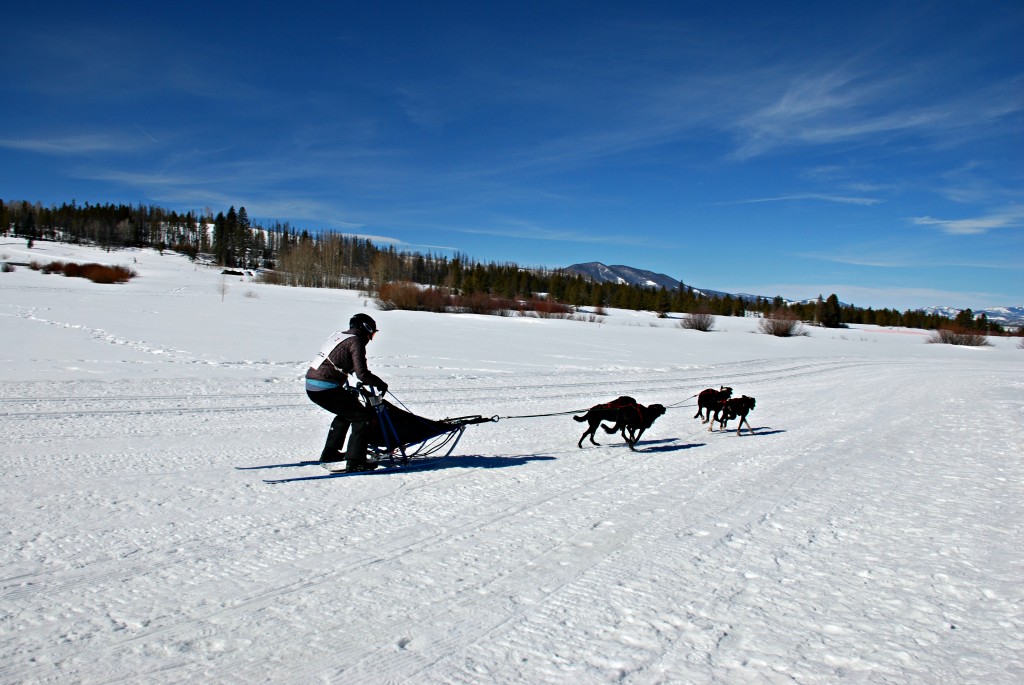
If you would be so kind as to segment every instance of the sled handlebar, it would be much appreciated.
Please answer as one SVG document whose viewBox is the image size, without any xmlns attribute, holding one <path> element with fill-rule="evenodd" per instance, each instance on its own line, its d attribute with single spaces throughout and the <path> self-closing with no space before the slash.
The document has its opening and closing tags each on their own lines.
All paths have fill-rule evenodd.
<svg viewBox="0 0 1024 685">
<path fill-rule="evenodd" d="M 359 382 L 352 388 L 363 397 L 368 407 L 379 407 L 384 401 L 385 393 L 372 386 Z M 498 415 L 487 417 L 480 415 L 471 415 L 459 417 L 442 419 L 442 422 L 458 426 L 471 425 L 492 422 L 498 422 L 500 418 Z"/>
</svg>

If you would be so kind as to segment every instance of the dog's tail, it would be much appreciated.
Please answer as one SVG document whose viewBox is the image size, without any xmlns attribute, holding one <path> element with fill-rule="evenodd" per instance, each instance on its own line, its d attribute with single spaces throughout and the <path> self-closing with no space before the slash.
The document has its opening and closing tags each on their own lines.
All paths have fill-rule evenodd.
<svg viewBox="0 0 1024 685">
<path fill-rule="evenodd" d="M 574 414 L 573 419 L 578 422 L 582 422 L 587 421 L 587 417 L 585 415 L 583 416 L 575 416 Z"/>
<path fill-rule="evenodd" d="M 601 426 L 605 431 L 607 433 L 612 434 L 617 432 L 620 430 L 620 426 L 618 423 L 610 427 L 602 423 Z"/>
</svg>

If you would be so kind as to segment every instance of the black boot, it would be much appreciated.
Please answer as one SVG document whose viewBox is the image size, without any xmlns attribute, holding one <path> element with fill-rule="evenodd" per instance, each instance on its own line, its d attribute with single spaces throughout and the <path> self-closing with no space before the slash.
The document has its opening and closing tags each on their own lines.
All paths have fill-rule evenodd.
<svg viewBox="0 0 1024 685">
<path fill-rule="evenodd" d="M 377 463 L 367 463 L 367 444 L 369 424 L 365 421 L 352 421 L 346 452 L 347 471 L 353 472 L 373 470 L 377 467 Z"/>
<path fill-rule="evenodd" d="M 350 423 L 347 419 L 336 416 L 331 424 L 320 459 L 321 464 L 342 461 L 344 457 L 341 451 L 344 446 L 346 435 L 349 429 Z"/>
</svg>

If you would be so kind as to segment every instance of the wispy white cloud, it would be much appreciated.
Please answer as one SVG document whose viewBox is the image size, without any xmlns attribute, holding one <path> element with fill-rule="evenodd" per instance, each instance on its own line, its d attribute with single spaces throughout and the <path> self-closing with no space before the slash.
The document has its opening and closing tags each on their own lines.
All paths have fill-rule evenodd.
<svg viewBox="0 0 1024 685">
<path fill-rule="evenodd" d="M 911 134 L 932 138 L 937 144 L 948 145 L 952 141 L 988 135 L 994 123 L 1024 111 L 1024 96 L 1008 83 L 990 85 L 982 89 L 952 91 L 929 88 L 942 80 L 934 73 L 918 72 L 893 76 L 870 64 L 857 66 L 842 66 L 819 72 L 787 74 L 781 68 L 768 84 L 760 88 L 758 98 L 774 86 L 777 90 L 767 101 L 754 106 L 731 123 L 738 142 L 734 155 L 740 159 L 748 159 L 793 146 L 815 146 L 868 141 L 884 141 L 898 135 Z"/>
<path fill-rule="evenodd" d="M 531 240 L 573 242 L 603 244 L 616 244 L 620 245 L 624 243 L 622 234 L 613 236 L 592 234 L 575 230 L 553 229 L 532 222 L 512 219 L 503 219 L 490 223 L 464 227 L 452 227 L 452 230 L 462 233 Z M 648 244 L 641 238 L 637 237 L 636 241 L 629 244 Z"/>
<path fill-rule="evenodd" d="M 136 138 L 119 135 L 105 134 L 90 134 L 89 135 L 59 136 L 44 138 L 0 139 L 0 148 L 30 152 L 41 154 L 61 156 L 70 156 L 96 153 L 101 152 L 128 152 L 138 147 L 139 142 Z"/>
<path fill-rule="evenodd" d="M 1024 227 L 1024 206 L 1011 206 L 982 216 L 962 219 L 939 219 L 928 216 L 912 218 L 912 224 L 922 226 L 935 226 L 945 233 L 953 235 L 981 235 L 993 230 Z"/>
<path fill-rule="evenodd" d="M 778 202 L 811 200 L 844 204 L 868 206 L 879 204 L 882 200 L 875 198 L 843 196 L 815 193 L 803 193 L 773 197 L 748 199 L 724 204 L 749 204 Z"/>
</svg>

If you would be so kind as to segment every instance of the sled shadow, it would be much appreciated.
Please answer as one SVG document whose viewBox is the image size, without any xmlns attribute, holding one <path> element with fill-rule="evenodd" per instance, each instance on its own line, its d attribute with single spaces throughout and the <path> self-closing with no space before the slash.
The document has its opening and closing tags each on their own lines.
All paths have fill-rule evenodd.
<svg viewBox="0 0 1024 685">
<path fill-rule="evenodd" d="M 236 466 L 235 470 L 247 470 L 270 469 L 305 466 L 318 465 L 320 462 L 316 460 L 310 460 L 308 461 L 302 461 L 287 463 L 268 464 L 249 466 Z"/>
<path fill-rule="evenodd" d="M 504 468 L 523 465 L 531 461 L 546 460 L 552 460 L 556 458 L 550 456 L 534 455 L 518 457 L 487 457 L 479 455 L 448 457 L 433 461 L 396 468 L 383 468 L 378 470 L 353 473 L 339 472 L 279 479 L 265 479 L 264 483 L 275 484 L 304 481 L 319 481 L 328 479 L 358 477 L 363 478 L 384 477 L 398 473 L 409 472 L 435 471 L 456 468 Z M 239 468 L 261 468 L 259 467 L 235 467 Z M 320 462 L 310 462 L 315 465 Z M 286 464 L 290 466 L 299 464 Z"/>
</svg>

